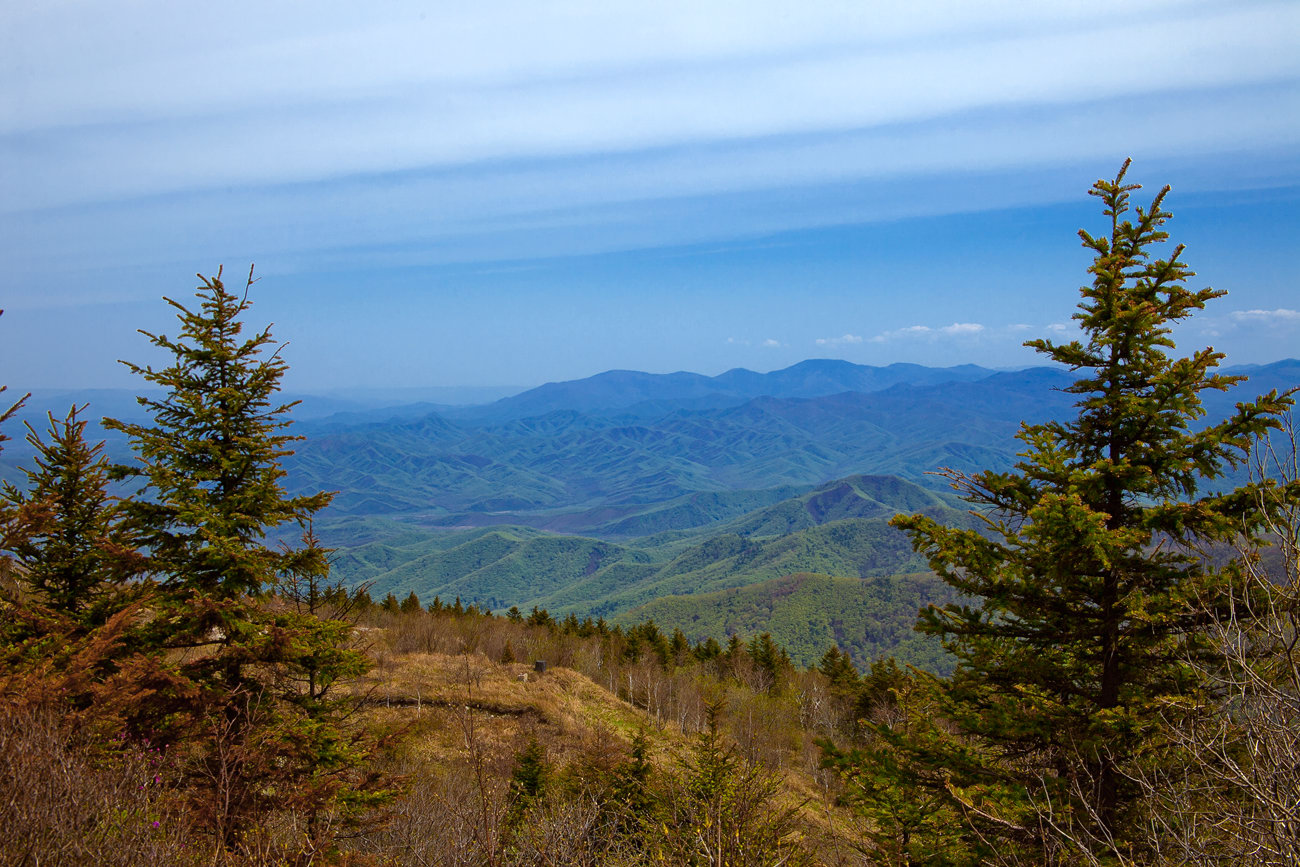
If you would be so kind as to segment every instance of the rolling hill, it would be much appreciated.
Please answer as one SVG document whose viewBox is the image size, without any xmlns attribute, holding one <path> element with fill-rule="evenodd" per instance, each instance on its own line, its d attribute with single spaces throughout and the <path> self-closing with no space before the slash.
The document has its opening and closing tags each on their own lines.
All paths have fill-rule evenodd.
<svg viewBox="0 0 1300 867">
<path fill-rule="evenodd" d="M 664 630 L 680 629 L 692 642 L 719 635 L 752 635 L 767 631 L 801 666 L 814 666 L 832 642 L 860 662 L 888 656 L 936 673 L 948 673 L 954 663 L 936 640 L 913 631 L 917 610 L 928 604 L 943 604 L 957 599 L 951 588 L 928 572 L 860 579 L 801 573 L 742 587 L 692 595 L 663 597 L 628 611 L 628 621 L 653 620 Z"/>
<path fill-rule="evenodd" d="M 916 572 L 925 566 L 904 535 L 888 526 L 888 519 L 900 511 L 924 511 L 950 523 L 969 525 L 973 518 L 955 507 L 955 499 L 894 477 L 862 476 L 840 480 L 720 523 L 617 542 L 581 536 L 561 536 L 530 528 L 495 527 L 456 531 L 405 529 L 397 539 L 375 539 L 337 552 L 334 573 L 350 583 L 370 582 L 372 596 L 418 594 L 424 601 L 457 599 L 494 609 L 543 607 L 554 613 L 624 618 L 669 596 L 688 606 L 698 597 L 704 607 L 715 603 L 701 595 L 743 587 L 756 600 L 771 590 L 771 583 L 800 572 L 837 576 L 853 585 L 865 579 L 889 583 L 895 575 Z M 891 622 L 907 633 L 918 606 L 931 599 L 906 596 L 906 617 L 895 611 Z M 869 646 L 865 633 L 853 638 L 854 646 Z M 906 634 L 887 639 L 902 643 Z M 877 596 L 885 585 L 875 583 Z M 844 584 L 832 588 L 842 595 Z"/>
</svg>

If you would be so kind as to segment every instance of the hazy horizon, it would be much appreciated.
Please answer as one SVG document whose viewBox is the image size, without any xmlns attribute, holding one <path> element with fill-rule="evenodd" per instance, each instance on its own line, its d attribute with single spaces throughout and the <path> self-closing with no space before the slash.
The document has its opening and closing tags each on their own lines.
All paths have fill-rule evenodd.
<svg viewBox="0 0 1300 867">
<path fill-rule="evenodd" d="M 714 371 L 675 370 L 645 371 L 617 368 L 596 371 L 566 380 L 552 380 L 524 385 L 499 383 L 474 386 L 468 385 L 391 386 L 383 385 L 329 388 L 282 388 L 281 393 L 286 399 L 319 398 L 353 403 L 358 407 L 393 407 L 426 403 L 463 407 L 486 404 L 548 385 L 578 382 L 608 374 L 629 373 L 658 375 L 689 374 L 714 377 L 737 370 L 745 370 L 759 374 L 775 373 L 804 363 L 824 361 L 844 361 L 844 359 L 810 357 L 794 363 L 764 370 L 740 367 Z M 43 416 L 46 407 L 36 405 L 55 396 L 83 395 L 92 401 L 97 393 L 116 398 L 163 395 L 162 389 L 136 386 L 129 382 L 116 386 L 63 386 L 30 388 L 34 398 L 18 417 Z M 1035 367 L 1062 367 L 1044 358 L 1027 364 L 994 367 L 975 365 L 993 374 L 1019 371 Z M 1264 361 L 1237 364 L 1225 359 L 1219 369 L 1265 366 L 1300 360 L 1299 354 Z M 11 387 L 3 394 L 12 402 L 22 396 L 25 391 Z M 970 363 L 952 365 L 920 365 L 937 368 L 963 367 Z M 884 368 L 912 361 L 865 366 Z"/>
</svg>

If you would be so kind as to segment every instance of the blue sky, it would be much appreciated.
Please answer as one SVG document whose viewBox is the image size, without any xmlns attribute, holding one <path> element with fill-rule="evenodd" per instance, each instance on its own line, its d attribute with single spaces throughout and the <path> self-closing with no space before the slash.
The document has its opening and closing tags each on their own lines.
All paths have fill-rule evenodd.
<svg viewBox="0 0 1300 867">
<path fill-rule="evenodd" d="M 1203 284 L 1230 292 L 1179 333 L 1185 346 L 1212 344 L 1240 363 L 1300 355 L 1300 292 L 1286 263 L 1300 230 L 1300 5 L 1293 2 L 852 2 L 330 3 L 9 2 L 0 5 L 0 380 L 17 389 L 133 386 L 116 359 L 151 360 L 138 328 L 174 332 L 162 294 L 182 299 L 220 263 L 235 280 L 257 263 L 252 324 L 274 322 L 298 391 L 373 386 L 531 385 L 619 368 L 717 373 L 737 365 L 765 371 L 817 356 L 871 363 L 1022 365 L 1035 360 L 1019 343 L 1030 337 L 1066 333 L 1087 262 L 1074 231 L 1103 225 L 1087 187 L 1131 155 L 1142 198 L 1170 182 L 1171 231 Z"/>
</svg>

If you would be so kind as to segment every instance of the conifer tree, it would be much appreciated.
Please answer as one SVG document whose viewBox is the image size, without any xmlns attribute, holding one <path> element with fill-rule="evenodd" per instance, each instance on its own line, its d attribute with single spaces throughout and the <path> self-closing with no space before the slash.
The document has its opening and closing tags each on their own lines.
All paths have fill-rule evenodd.
<svg viewBox="0 0 1300 867">
<path fill-rule="evenodd" d="M 1026 449 L 1013 472 L 945 473 L 988 522 L 984 533 L 943 527 L 920 514 L 896 520 L 945 581 L 975 601 L 923 610 L 918 629 L 941 637 L 959 662 L 948 689 L 947 714 L 975 740 L 961 756 L 948 755 L 948 790 L 986 837 L 1013 840 L 1059 856 L 1073 847 L 1135 856 L 1138 793 L 1125 773 L 1131 762 L 1148 757 L 1154 723 L 1164 700 L 1192 687 L 1186 653 L 1195 652 L 1200 619 L 1229 602 L 1231 573 L 1215 570 L 1192 550 L 1254 527 L 1256 499 L 1249 490 L 1204 494 L 1204 485 L 1244 458 L 1256 437 L 1274 426 L 1291 399 L 1274 393 L 1243 404 L 1227 419 L 1203 426 L 1202 393 L 1226 390 L 1244 378 L 1214 373 L 1223 355 L 1209 348 L 1174 358 L 1170 329 L 1224 292 L 1184 287 L 1193 273 L 1181 262 L 1182 244 L 1166 259 L 1153 258 L 1152 247 L 1166 240 L 1165 189 L 1128 219 L 1130 193 L 1139 185 L 1125 183 L 1128 161 L 1113 181 L 1098 181 L 1090 192 L 1103 201 L 1110 228 L 1106 235 L 1079 234 L 1094 258 L 1076 317 L 1083 337 L 1063 344 L 1039 339 L 1026 344 L 1081 375 L 1067 390 L 1078 398 L 1073 419 L 1023 426 L 1019 435 Z"/>
<path fill-rule="evenodd" d="M 780 779 L 760 765 L 744 761 L 735 746 L 724 738 L 721 727 L 722 702 L 716 701 L 705 705 L 706 725 L 688 756 L 682 757 L 678 774 L 664 800 L 666 814 L 658 824 L 660 833 L 651 839 L 652 863 L 730 865 L 741 867 L 801 863 L 795 823 L 797 808 L 778 805 Z"/>
<path fill-rule="evenodd" d="M 753 666 L 762 673 L 767 692 L 777 692 L 781 686 L 781 677 L 790 666 L 790 660 L 785 650 L 777 645 L 769 633 L 765 632 L 751 639 L 746 649 Z"/>
<path fill-rule="evenodd" d="M 165 298 L 178 313 L 180 337 L 142 333 L 173 358 L 161 369 L 127 363 L 130 369 L 165 392 L 160 399 L 139 398 L 152 417 L 150 423 L 104 422 L 130 436 L 140 466 L 116 468 L 120 475 L 144 480 L 144 495 L 129 504 L 130 518 L 149 554 L 149 569 L 161 585 L 154 616 L 144 625 L 139 641 L 146 649 L 197 648 L 178 668 L 191 685 L 186 702 L 166 708 L 170 717 L 189 719 L 190 733 L 175 745 L 187 771 L 191 808 L 226 853 L 234 853 L 268 816 L 292 810 L 305 816 L 312 845 L 325 845 L 322 835 L 361 820 L 366 810 L 388 797 L 380 779 L 360 769 L 376 742 L 362 730 L 341 725 L 351 706 L 328 696 L 332 684 L 369 668 L 363 654 L 350 649 L 351 625 L 322 615 L 329 550 L 320 547 L 310 529 L 311 516 L 330 501 L 330 493 L 290 497 L 283 488 L 280 459 L 291 453 L 287 415 L 294 404 L 277 402 L 280 380 L 288 367 L 272 346 L 269 328 L 243 338 L 241 316 L 250 306 L 251 269 L 242 297 L 229 292 L 218 275 L 200 280 L 197 310 Z M 302 547 L 268 545 L 267 534 L 286 523 L 299 523 L 305 530 Z M 283 592 L 280 598 L 258 598 L 273 585 Z"/>
<path fill-rule="evenodd" d="M 833 688 L 844 693 L 852 692 L 858 688 L 860 681 L 859 674 L 849 655 L 840 651 L 838 645 L 832 645 L 823 655 L 817 667 L 820 672 L 828 679 Z"/>
<path fill-rule="evenodd" d="M 293 403 L 276 403 L 280 381 L 288 366 L 276 350 L 267 351 L 273 342 L 269 328 L 243 338 L 241 316 L 252 305 L 247 296 L 254 279 L 251 270 L 242 297 L 227 290 L 220 276 L 205 278 L 195 294 L 200 303 L 195 311 L 167 297 L 181 324 L 177 339 L 142 331 L 153 345 L 170 353 L 173 363 L 160 369 L 123 362 L 131 371 L 166 393 L 159 399 L 137 398 L 153 417 L 151 423 L 131 423 L 105 418 L 105 426 L 129 435 L 141 466 L 121 470 L 146 481 L 145 495 L 130 506 L 150 555 L 151 568 L 165 586 L 217 599 L 229 599 L 259 591 L 278 573 L 290 570 L 299 552 L 275 549 L 264 543 L 267 531 L 289 522 L 304 522 L 331 500 L 331 493 L 289 497 L 280 484 L 285 474 L 278 461 L 291 453 L 289 444 L 298 438 L 285 433 Z"/>
<path fill-rule="evenodd" d="M 512 806 L 512 812 L 517 817 L 527 806 L 541 797 L 547 788 L 550 771 L 545 750 L 536 738 L 531 738 L 523 750 L 518 753 L 510 779 L 509 796 Z"/>
<path fill-rule="evenodd" d="M 329 555 L 332 551 L 321 546 L 310 524 L 302 534 L 303 552 L 316 556 L 298 558 L 293 569 L 278 576 L 275 585 L 275 599 L 280 605 L 269 606 L 273 615 L 270 620 L 291 638 L 282 654 L 281 675 L 291 686 L 287 693 L 314 718 L 327 719 L 341 704 L 350 714 L 354 704 L 346 699 L 335 704 L 330 691 L 338 682 L 359 676 L 369 670 L 370 664 L 364 653 L 352 648 L 350 638 L 361 604 L 341 583 L 329 584 Z"/>
<path fill-rule="evenodd" d="M 917 759 L 951 755 L 955 738 L 936 713 L 942 681 L 929 674 L 901 669 L 891 657 L 873 662 L 860 687 L 858 716 L 866 725 L 860 743 L 844 750 L 828 739 L 819 740 L 824 766 L 837 772 L 842 788 L 836 800 L 862 816 L 861 844 L 875 865 L 933 865 L 937 867 L 969 867 L 990 863 L 991 851 L 964 836 L 960 815 L 944 787 L 952 769 Z"/>
<path fill-rule="evenodd" d="M 645 729 L 638 729 L 632 737 L 628 759 L 616 768 L 613 790 L 613 801 L 623 809 L 621 824 L 626 831 L 633 823 L 645 822 L 652 810 L 653 798 L 648 786 L 653 767 L 649 759 L 649 739 Z"/>
<path fill-rule="evenodd" d="M 24 568 L 26 582 L 51 608 L 83 621 L 92 616 L 92 609 L 109 594 L 122 591 L 124 583 L 139 572 L 143 563 L 125 525 L 122 503 L 108 493 L 110 464 L 103 454 L 103 443 L 89 444 L 84 435 L 87 422 L 77 416 L 86 408 L 73 406 L 62 422 L 49 415 L 48 440 L 43 440 L 29 424 L 27 440 L 35 449 L 34 468 L 25 471 L 30 484 L 26 492 L 7 484 L 1 497 L 16 513 L 27 515 L 23 532 L 7 543 L 7 549 Z"/>
</svg>

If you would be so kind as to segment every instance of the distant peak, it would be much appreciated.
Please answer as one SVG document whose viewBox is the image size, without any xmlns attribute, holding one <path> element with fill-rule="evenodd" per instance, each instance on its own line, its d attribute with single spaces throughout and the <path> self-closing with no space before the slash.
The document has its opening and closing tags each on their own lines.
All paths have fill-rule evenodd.
<svg viewBox="0 0 1300 867">
<path fill-rule="evenodd" d="M 800 369 L 817 368 L 851 368 L 855 369 L 870 368 L 870 366 L 858 364 L 842 359 L 820 358 L 816 359 L 807 359 L 783 369 L 785 371 Z"/>
</svg>

